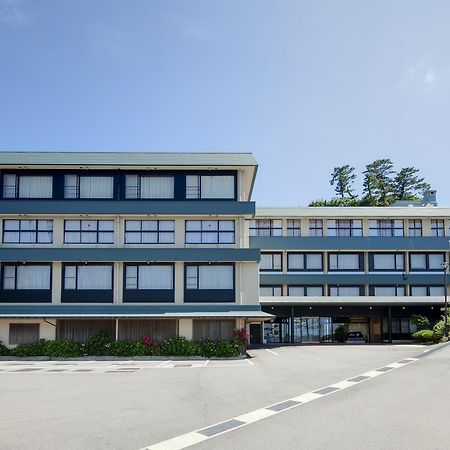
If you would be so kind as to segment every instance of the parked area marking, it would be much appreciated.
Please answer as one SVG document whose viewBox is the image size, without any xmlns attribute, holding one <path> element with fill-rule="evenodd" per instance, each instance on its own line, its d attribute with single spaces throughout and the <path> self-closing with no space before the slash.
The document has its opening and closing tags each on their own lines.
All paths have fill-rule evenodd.
<svg viewBox="0 0 450 450">
<path fill-rule="evenodd" d="M 265 350 L 277 356 L 279 356 L 279 354 L 269 349 L 267 349 Z"/>
<path fill-rule="evenodd" d="M 418 360 L 427 354 L 429 350 L 419 354 L 414 357 L 405 358 L 364 373 L 357 375 L 345 380 L 279 402 L 215 424 L 151 445 L 140 450 L 180 450 L 213 438 L 267 418 L 312 401 L 328 396 L 345 389 L 349 388 L 376 377 L 384 375 Z M 276 353 L 268 349 L 265 349 L 272 353 Z"/>
<path fill-rule="evenodd" d="M 234 367 L 248 367 L 253 366 L 253 362 L 247 359 L 241 359 L 237 360 L 187 360 L 147 361 L 125 361 L 114 363 L 110 361 L 76 361 L 64 363 L 53 361 L 0 361 L 0 374 L 16 373 L 27 374 L 31 373 L 36 374 L 42 373 L 51 374 L 81 374 L 124 373 L 133 374 L 148 369 L 175 369 L 175 370 Z"/>
</svg>

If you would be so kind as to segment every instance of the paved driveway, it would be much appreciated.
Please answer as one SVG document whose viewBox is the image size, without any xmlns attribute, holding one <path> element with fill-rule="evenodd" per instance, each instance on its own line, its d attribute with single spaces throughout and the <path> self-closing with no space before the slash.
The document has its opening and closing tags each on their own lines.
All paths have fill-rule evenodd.
<svg viewBox="0 0 450 450">
<path fill-rule="evenodd" d="M 2 418 L 0 425 L 0 449 L 84 449 L 139 449 L 256 411 L 269 405 L 273 405 L 383 367 L 396 361 L 409 360 L 407 367 L 397 369 L 396 373 L 409 373 L 411 364 L 422 364 L 427 358 L 417 361 L 411 358 L 425 350 L 419 346 L 304 346 L 251 350 L 251 360 L 199 362 L 195 361 L 121 362 L 37 362 L 31 363 L 0 362 L 0 391 Z M 246 444 L 243 448 L 272 448 L 278 445 L 278 429 L 285 428 L 283 418 L 304 407 L 282 412 L 264 420 L 218 437 L 213 437 L 200 444 L 198 448 L 224 448 L 224 440 L 231 440 L 241 432 Z M 314 413 L 315 403 L 336 402 L 341 392 L 309 405 L 311 419 L 323 424 L 323 415 Z M 255 434 L 256 427 L 267 429 L 272 433 Z M 394 377 L 393 373 L 378 372 L 383 378 Z M 291 426 L 290 435 L 294 438 L 299 429 Z M 381 383 L 378 379 L 363 384 Z M 160 448 L 173 448 L 166 444 Z M 275 406 L 282 411 L 285 406 Z M 309 446 L 293 448 L 314 448 Z"/>
</svg>

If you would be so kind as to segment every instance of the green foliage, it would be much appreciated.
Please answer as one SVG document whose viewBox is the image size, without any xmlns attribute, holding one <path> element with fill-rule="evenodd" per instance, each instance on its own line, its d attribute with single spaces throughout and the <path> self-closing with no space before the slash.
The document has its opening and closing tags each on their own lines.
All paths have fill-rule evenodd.
<svg viewBox="0 0 450 450">
<path fill-rule="evenodd" d="M 439 341 L 440 340 L 444 338 L 445 328 L 445 315 L 443 315 L 439 321 L 434 325 L 433 330 Z M 450 316 L 447 317 L 449 326 L 450 326 Z"/>
<path fill-rule="evenodd" d="M 334 339 L 338 342 L 342 342 L 342 343 L 346 341 L 346 338 L 348 330 L 347 326 L 343 325 L 337 327 L 334 333 Z"/>
<path fill-rule="evenodd" d="M 10 350 L 0 341 L 0 356 L 8 356 L 10 354 Z"/>
<path fill-rule="evenodd" d="M 419 200 L 419 195 L 431 187 L 429 183 L 425 182 L 424 178 L 419 176 L 419 169 L 412 167 L 405 167 L 396 172 L 390 159 L 386 158 L 376 160 L 371 163 L 366 165 L 366 169 L 362 172 L 363 178 L 363 190 L 360 197 L 354 193 L 353 184 L 356 178 L 353 167 L 346 165 L 335 167 L 331 176 L 330 184 L 335 187 L 336 197 L 330 200 L 326 200 L 320 199 L 310 202 L 309 206 L 323 207 L 356 206 L 388 206 L 398 200 Z"/>
<path fill-rule="evenodd" d="M 436 342 L 440 339 L 438 337 L 433 330 L 420 330 L 412 334 L 413 339 L 418 341 L 422 343 L 431 343 Z"/>
<path fill-rule="evenodd" d="M 108 333 L 104 331 L 102 331 L 89 338 L 83 345 L 84 354 L 89 355 L 104 356 L 110 354 L 111 339 Z"/>
<path fill-rule="evenodd" d="M 241 340 L 235 339 L 227 341 L 217 341 L 207 340 L 198 342 L 190 341 L 183 337 L 163 340 L 155 344 L 148 338 L 144 341 L 116 341 L 112 342 L 108 334 L 103 331 L 89 338 L 85 343 L 77 343 L 69 341 L 48 341 L 44 340 L 31 344 L 21 344 L 10 350 L 0 344 L 0 355 L 9 355 L 20 357 L 45 356 L 52 357 L 81 357 L 86 355 L 128 357 L 133 356 L 170 356 L 189 357 L 193 356 L 216 357 L 234 357 L 240 355 L 243 347 Z"/>
<path fill-rule="evenodd" d="M 343 165 L 345 166 L 336 167 L 331 175 L 330 185 L 335 185 L 335 192 L 339 197 L 343 198 L 347 195 L 351 198 L 355 198 L 354 191 L 352 185 L 357 176 L 354 173 L 355 168 L 348 165 Z"/>
<path fill-rule="evenodd" d="M 411 322 L 415 325 L 416 325 L 418 331 L 423 330 L 428 330 L 430 327 L 430 323 L 429 319 L 425 316 L 421 315 L 413 315 L 411 318 Z"/>
</svg>

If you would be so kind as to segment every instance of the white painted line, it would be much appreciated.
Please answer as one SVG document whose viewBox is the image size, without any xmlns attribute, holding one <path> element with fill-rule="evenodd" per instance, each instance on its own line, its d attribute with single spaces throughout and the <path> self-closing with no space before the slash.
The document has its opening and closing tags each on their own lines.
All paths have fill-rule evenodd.
<svg viewBox="0 0 450 450">
<path fill-rule="evenodd" d="M 180 450 L 215 437 L 281 413 L 318 399 L 357 385 L 363 382 L 376 377 L 396 370 L 409 364 L 401 364 L 397 361 L 383 366 L 378 369 L 391 368 L 391 370 L 381 371 L 375 369 L 352 377 L 346 380 L 341 381 L 292 398 L 283 400 L 274 404 L 243 414 L 192 432 L 187 433 L 159 443 L 147 447 L 141 450 Z M 204 435 L 204 431 L 216 428 L 217 426 L 218 431 L 209 435 Z M 238 425 L 231 427 L 226 427 L 227 422 L 237 422 Z M 286 403 L 285 407 L 279 410 L 272 407 Z M 401 361 L 406 359 L 411 362 L 417 361 L 419 358 L 406 358 Z M 349 381 L 349 379 L 356 379 L 360 377 L 364 379 L 357 381 Z M 222 432 L 219 426 L 223 424 L 225 425 Z M 248 363 L 252 365 L 254 363 L 247 359 Z"/>
<path fill-rule="evenodd" d="M 160 368 L 173 361 L 169 360 L 167 361 L 166 361 L 156 366 L 156 368 Z"/>
<path fill-rule="evenodd" d="M 253 366 L 255 364 L 249 359 L 245 359 L 245 360 L 248 364 Z"/>
<path fill-rule="evenodd" d="M 266 349 L 266 351 L 267 351 L 275 355 L 275 356 L 279 356 L 279 354 L 269 349 Z"/>
<path fill-rule="evenodd" d="M 205 367 L 209 364 L 210 360 L 209 359 L 207 360 L 206 361 L 203 366 L 204 367 Z"/>
</svg>

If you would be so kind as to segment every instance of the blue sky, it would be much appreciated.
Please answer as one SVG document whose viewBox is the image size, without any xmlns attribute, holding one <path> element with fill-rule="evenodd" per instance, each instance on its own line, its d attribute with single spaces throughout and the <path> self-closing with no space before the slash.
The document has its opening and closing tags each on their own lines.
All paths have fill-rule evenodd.
<svg viewBox="0 0 450 450">
<path fill-rule="evenodd" d="M 254 198 L 261 205 L 305 205 L 312 199 L 334 195 L 328 180 L 334 166 L 348 163 L 359 170 L 377 158 L 391 158 L 397 167 L 415 165 L 438 192 L 440 205 L 450 205 L 449 161 L 450 127 L 450 8 L 449 0 L 305 1 L 229 0 L 225 1 L 89 0 L 0 0 L 0 151 L 30 150 L 87 151 L 252 151 L 260 164 Z"/>
</svg>

